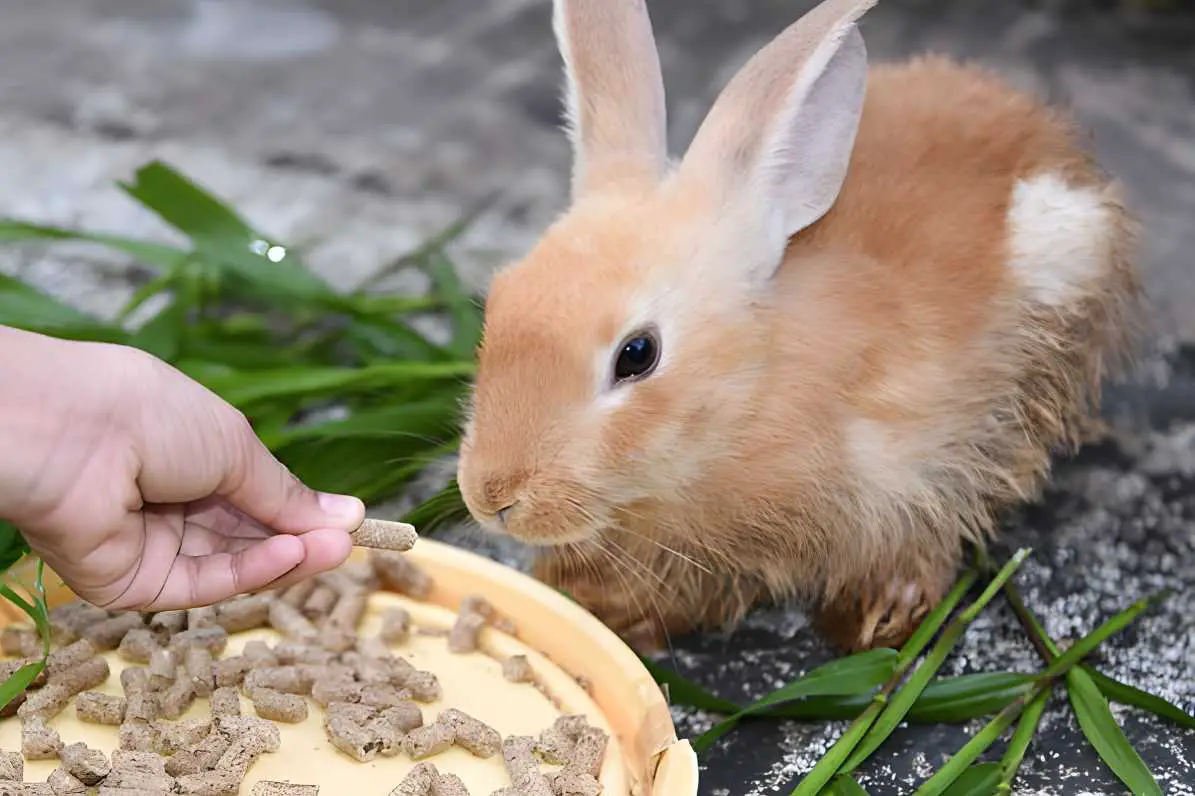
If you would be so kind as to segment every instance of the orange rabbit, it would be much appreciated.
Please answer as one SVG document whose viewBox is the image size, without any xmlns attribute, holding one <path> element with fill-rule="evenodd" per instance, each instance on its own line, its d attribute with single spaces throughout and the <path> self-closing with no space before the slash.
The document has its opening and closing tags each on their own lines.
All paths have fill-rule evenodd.
<svg viewBox="0 0 1195 796">
<path fill-rule="evenodd" d="M 722 92 L 682 159 L 672 163 L 666 151 L 664 90 L 644 0 L 555 0 L 554 26 L 566 68 L 569 132 L 573 146 L 572 205 L 525 258 L 497 273 L 489 292 L 475 389 L 467 414 L 458 477 L 467 507 L 482 526 L 543 547 L 535 574 L 568 592 L 631 642 L 646 650 L 670 634 L 734 623 L 761 600 L 800 599 L 830 638 L 850 649 L 899 644 L 952 583 L 966 543 L 988 541 L 1001 508 L 1033 496 L 1048 475 L 1052 450 L 1076 447 L 1096 424 L 1100 381 L 1127 365 L 1140 286 L 1133 265 L 1137 231 L 1113 184 L 1100 174 L 1069 120 L 978 68 L 931 56 L 869 69 L 857 21 L 875 0 L 826 0 L 780 34 L 748 62 Z"/>
</svg>

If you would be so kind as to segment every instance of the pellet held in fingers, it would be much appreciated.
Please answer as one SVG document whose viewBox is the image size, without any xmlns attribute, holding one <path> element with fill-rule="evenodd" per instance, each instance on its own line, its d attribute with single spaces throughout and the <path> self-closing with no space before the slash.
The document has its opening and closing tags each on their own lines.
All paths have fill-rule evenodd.
<svg viewBox="0 0 1195 796">
<path fill-rule="evenodd" d="M 358 529 L 350 534 L 355 546 L 391 551 L 404 552 L 413 548 L 418 539 L 414 526 L 405 523 L 366 518 Z"/>
<path fill-rule="evenodd" d="M 75 703 L 76 714 L 79 720 L 90 723 L 114 726 L 118 726 L 124 721 L 127 702 L 126 698 L 93 691 L 89 691 L 78 694 Z"/>
</svg>

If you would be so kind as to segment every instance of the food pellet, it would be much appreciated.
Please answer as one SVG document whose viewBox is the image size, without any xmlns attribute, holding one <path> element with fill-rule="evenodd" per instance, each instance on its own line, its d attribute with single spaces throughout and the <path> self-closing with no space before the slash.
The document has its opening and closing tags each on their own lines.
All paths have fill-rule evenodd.
<svg viewBox="0 0 1195 796">
<path fill-rule="evenodd" d="M 158 694 L 159 711 L 161 716 L 170 719 L 177 719 L 191 707 L 197 695 L 192 684 L 187 678 L 179 678 L 166 690 Z"/>
<path fill-rule="evenodd" d="M 222 627 L 213 624 L 187 630 L 172 637 L 169 644 L 170 648 L 182 654 L 185 649 L 192 646 L 200 646 L 206 649 L 214 656 L 220 655 L 227 648 L 228 634 Z"/>
<path fill-rule="evenodd" d="M 53 643 L 61 645 L 68 645 L 80 637 L 83 629 L 109 618 L 108 612 L 88 603 L 81 601 L 76 601 L 51 609 L 49 616 Z"/>
<path fill-rule="evenodd" d="M 233 771 L 238 774 L 238 779 L 243 779 L 256 760 L 262 755 L 266 753 L 269 743 L 262 733 L 254 731 L 249 731 L 235 738 L 216 764 L 215 769 Z"/>
<path fill-rule="evenodd" d="M 318 584 L 314 579 L 306 579 L 291 586 L 284 591 L 280 599 L 296 608 L 302 608 L 310 594 L 317 588 Z"/>
<path fill-rule="evenodd" d="M 176 781 L 176 792 L 188 796 L 235 796 L 239 791 L 243 777 L 230 770 L 219 769 L 180 776 Z"/>
<path fill-rule="evenodd" d="M 145 692 L 149 690 L 149 673 L 147 668 L 143 667 L 127 667 L 121 671 L 120 676 L 121 686 L 126 695 L 139 692 Z"/>
<path fill-rule="evenodd" d="M 539 768 L 539 764 L 532 751 L 535 739 L 530 736 L 509 736 L 502 743 L 503 761 L 515 789 L 525 796 L 554 796 L 549 783 Z"/>
<path fill-rule="evenodd" d="M 399 704 L 383 708 L 379 713 L 380 717 L 387 721 L 397 729 L 404 734 L 423 725 L 423 717 L 422 712 L 417 705 L 412 702 L 407 701 Z"/>
<path fill-rule="evenodd" d="M 144 664 L 149 663 L 152 653 L 160 647 L 157 637 L 150 628 L 139 627 L 128 631 L 121 641 L 117 649 L 118 655 L 123 659 L 131 662 Z"/>
<path fill-rule="evenodd" d="M 254 669 L 245 678 L 245 689 L 265 688 L 290 694 L 310 694 L 315 680 L 320 672 L 317 668 L 306 665 L 293 665 Z"/>
<path fill-rule="evenodd" d="M 565 764 L 566 768 L 588 774 L 595 778 L 599 776 L 609 737 L 600 728 L 589 727 L 578 736 L 571 753 Z"/>
<path fill-rule="evenodd" d="M 126 707 L 126 698 L 93 691 L 87 691 L 78 695 L 75 702 L 76 714 L 81 721 L 98 724 L 116 726 L 124 722 Z"/>
<path fill-rule="evenodd" d="M 442 720 L 442 716 L 433 723 L 414 729 L 407 733 L 402 742 L 403 751 L 413 760 L 419 760 L 436 755 L 450 748 L 456 740 L 457 729 L 453 724 Z"/>
<path fill-rule="evenodd" d="M 445 723 L 453 728 L 456 744 L 476 757 L 489 758 L 500 751 L 502 741 L 500 733 L 488 725 L 472 716 L 456 708 L 449 708 L 441 713 L 436 721 Z"/>
<path fill-rule="evenodd" d="M 361 587 L 371 592 L 376 591 L 381 587 L 377 575 L 369 561 L 351 561 L 342 565 L 335 571 L 339 572 L 352 579 Z"/>
<path fill-rule="evenodd" d="M 326 648 L 338 652 L 342 652 L 351 648 L 356 640 L 356 629 L 366 610 L 368 597 L 365 591 L 357 588 L 342 594 L 320 628 L 320 644 Z"/>
<path fill-rule="evenodd" d="M 603 789 L 602 785 L 594 776 L 581 772 L 564 770 L 556 773 L 550 783 L 553 790 L 558 796 L 599 796 Z"/>
<path fill-rule="evenodd" d="M 229 634 L 260 628 L 267 624 L 270 604 L 274 598 L 264 593 L 237 598 L 215 606 L 215 622 Z"/>
<path fill-rule="evenodd" d="M 200 697 L 205 697 L 211 694 L 215 686 L 214 663 L 211 652 L 204 647 L 193 646 L 186 649 L 183 665 L 184 670 L 190 679 L 192 687 L 196 695 Z"/>
<path fill-rule="evenodd" d="M 36 630 L 30 628 L 12 627 L 5 627 L 0 633 L 0 650 L 5 655 L 13 657 L 28 657 L 40 655 L 42 645 L 40 637 Z"/>
<path fill-rule="evenodd" d="M 141 615 L 133 612 L 118 614 L 109 618 L 86 627 L 81 630 L 80 635 L 92 643 L 96 650 L 105 651 L 116 649 L 127 632 L 144 626 Z"/>
<path fill-rule="evenodd" d="M 405 678 L 402 686 L 410 691 L 414 699 L 423 702 L 434 702 L 442 696 L 442 689 L 437 677 L 431 672 L 419 670 L 413 672 Z"/>
<path fill-rule="evenodd" d="M 461 613 L 457 618 L 448 634 L 447 646 L 451 652 L 459 654 L 474 652 L 478 647 L 480 633 L 488 621 L 485 616 L 475 613 Z"/>
<path fill-rule="evenodd" d="M 272 781 L 260 781 L 254 785 L 250 796 L 319 796 L 319 786 Z"/>
<path fill-rule="evenodd" d="M 213 670 L 215 686 L 218 688 L 239 686 L 252 666 L 252 662 L 246 656 L 233 656 L 215 661 L 213 665 Z"/>
<path fill-rule="evenodd" d="M 525 655 L 513 655 L 505 659 L 502 666 L 503 677 L 510 682 L 521 683 L 534 682 L 534 673 L 530 664 Z"/>
<path fill-rule="evenodd" d="M 17 715 L 23 718 L 39 717 L 47 720 L 55 716 L 65 708 L 71 695 L 70 691 L 61 683 L 50 683 L 41 688 L 27 692 L 25 702 L 17 709 Z"/>
<path fill-rule="evenodd" d="M 241 716 L 239 717 L 221 717 L 216 722 L 218 730 L 231 738 L 238 738 L 244 735 L 251 735 L 264 744 L 265 751 L 271 753 L 275 752 L 280 748 L 281 738 L 279 729 L 274 723 L 252 716 Z"/>
<path fill-rule="evenodd" d="M 455 774 L 449 772 L 439 773 L 433 782 L 431 792 L 432 796 L 470 796 L 469 792 L 463 781 Z"/>
<path fill-rule="evenodd" d="M 209 770 L 215 767 L 232 742 L 232 738 L 228 733 L 218 730 L 212 732 L 199 744 L 190 750 L 194 756 L 198 770 Z"/>
<path fill-rule="evenodd" d="M 220 687 L 213 691 L 210 698 L 210 708 L 213 716 L 239 716 L 241 711 L 240 697 L 234 687 Z"/>
<path fill-rule="evenodd" d="M 290 693 L 285 693 L 268 688 L 258 687 L 251 692 L 250 697 L 257 715 L 264 719 L 289 723 L 296 723 L 304 721 L 308 715 L 308 705 L 306 700 L 301 696 Z"/>
<path fill-rule="evenodd" d="M 167 774 L 173 777 L 179 777 L 190 774 L 195 774 L 204 770 L 199 761 L 196 752 L 192 750 L 182 750 L 165 759 L 165 769 Z"/>
<path fill-rule="evenodd" d="M 365 706 L 342 703 L 331 703 L 324 716 L 323 725 L 326 735 L 333 746 L 359 762 L 367 762 L 373 759 L 386 744 L 383 738 L 372 723 L 376 715 L 374 710 Z"/>
<path fill-rule="evenodd" d="M 199 718 L 194 718 L 178 721 L 158 721 L 153 724 L 157 733 L 159 750 L 165 754 L 172 754 L 177 751 L 195 746 L 208 736 L 212 727 L 212 723 L 209 719 Z"/>
<path fill-rule="evenodd" d="M 155 775 L 134 771 L 118 771 L 114 768 L 113 772 L 105 779 L 98 793 L 112 793 L 120 796 L 145 795 L 161 796 L 172 792 L 174 788 L 174 778 L 166 774 Z"/>
<path fill-rule="evenodd" d="M 83 661 L 72 667 L 58 671 L 48 677 L 47 688 L 53 685 L 59 685 L 66 689 L 70 696 L 97 687 L 106 681 L 110 674 L 110 667 L 106 659 L 101 656 L 94 656 Z"/>
<path fill-rule="evenodd" d="M 154 775 L 165 775 L 165 760 L 160 754 L 121 750 L 117 749 L 112 756 L 112 765 L 113 773 L 120 771 L 130 771 Z"/>
<path fill-rule="evenodd" d="M 157 695 L 146 690 L 127 691 L 124 719 L 127 722 L 134 721 L 148 722 L 157 719 L 161 712 Z"/>
<path fill-rule="evenodd" d="M 56 796 L 73 796 L 77 794 L 86 794 L 87 786 L 63 767 L 60 766 L 52 771 L 47 779 L 47 784 Z"/>
<path fill-rule="evenodd" d="M 387 708 L 409 703 L 411 693 L 406 689 L 399 689 L 389 684 L 375 683 L 367 683 L 360 690 L 360 702 L 365 705 L 378 708 Z"/>
<path fill-rule="evenodd" d="M 261 640 L 252 640 L 244 645 L 240 654 L 251 663 L 253 668 L 278 666 L 280 662 L 276 651 L 265 642 Z"/>
<path fill-rule="evenodd" d="M 383 641 L 388 644 L 396 644 L 404 642 L 409 638 L 411 622 L 409 612 L 401 607 L 394 607 L 387 610 L 382 614 L 380 636 Z"/>
<path fill-rule="evenodd" d="M 150 630 L 160 637 L 167 640 L 173 635 L 183 631 L 187 628 L 187 610 L 170 610 L 156 613 L 152 616 L 149 622 Z"/>
<path fill-rule="evenodd" d="M 438 778 L 438 773 L 434 765 L 424 762 L 416 765 L 399 784 L 390 792 L 389 796 L 431 796 L 432 782 Z"/>
<path fill-rule="evenodd" d="M 110 763 L 102 751 L 89 748 L 85 743 L 77 742 L 63 747 L 59 753 L 59 757 L 62 762 L 62 766 L 72 775 L 87 786 L 94 786 L 107 776 L 111 769 Z"/>
<path fill-rule="evenodd" d="M 304 642 L 294 641 L 284 641 L 273 648 L 273 653 L 276 657 L 276 664 L 286 665 L 302 663 L 303 664 L 326 665 L 335 661 L 337 657 L 335 653 Z"/>
<path fill-rule="evenodd" d="M 0 782 L 0 796 L 55 796 L 53 791 L 49 784 L 45 782 L 38 783 L 8 784 Z"/>
<path fill-rule="evenodd" d="M 87 639 L 79 639 L 50 653 L 47 659 L 45 671 L 48 676 L 63 670 L 72 668 L 97 654 L 97 648 Z"/>
<path fill-rule="evenodd" d="M 326 676 L 317 679 L 313 685 L 311 695 L 318 704 L 325 707 L 335 702 L 360 703 L 363 684 L 351 678 Z"/>
<path fill-rule="evenodd" d="M 176 681 L 178 665 L 178 656 L 172 649 L 160 648 L 152 653 L 148 666 L 149 682 L 149 688 L 154 691 L 162 691 L 170 687 Z"/>
<path fill-rule="evenodd" d="M 414 526 L 405 523 L 371 519 L 365 519 L 362 525 L 356 530 L 351 533 L 353 544 L 357 546 L 391 551 L 404 552 L 411 549 L 418 539 Z"/>
<path fill-rule="evenodd" d="M 426 599 L 431 594 L 432 580 L 425 572 L 412 563 L 402 553 L 390 551 L 372 550 L 370 556 L 370 562 L 383 588 L 404 594 L 418 600 Z"/>
<path fill-rule="evenodd" d="M 302 641 L 315 639 L 318 635 L 318 630 L 298 609 L 286 602 L 278 600 L 271 603 L 269 607 L 268 618 L 270 626 L 278 632 L 293 639 Z"/>
<path fill-rule="evenodd" d="M 126 716 L 126 721 L 119 728 L 119 748 L 123 750 L 147 752 L 154 751 L 156 744 L 156 733 L 152 725 L 143 720 L 129 720 Z"/>
<path fill-rule="evenodd" d="M 24 773 L 24 759 L 20 752 L 16 752 L 0 751 L 0 781 L 14 781 L 19 782 L 23 781 Z"/>
<path fill-rule="evenodd" d="M 320 582 L 308 597 L 302 607 L 302 612 L 308 619 L 324 618 L 332 609 L 339 598 L 339 594 L 330 586 Z"/>
<path fill-rule="evenodd" d="M 209 627 L 215 624 L 215 610 L 213 606 L 203 606 L 192 608 L 187 610 L 187 629 L 190 630 Z"/>
</svg>

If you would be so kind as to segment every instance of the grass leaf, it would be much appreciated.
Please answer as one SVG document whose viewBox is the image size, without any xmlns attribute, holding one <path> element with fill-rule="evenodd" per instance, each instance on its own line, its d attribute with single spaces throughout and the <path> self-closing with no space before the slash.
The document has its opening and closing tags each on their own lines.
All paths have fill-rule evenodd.
<svg viewBox="0 0 1195 796">
<path fill-rule="evenodd" d="M 145 265 L 164 270 L 169 268 L 186 256 L 188 252 L 171 246 L 106 234 L 82 232 L 54 226 L 34 224 L 6 219 L 0 221 L 0 243 L 38 241 L 78 242 L 95 244 L 123 252 Z"/>
<path fill-rule="evenodd" d="M 825 791 L 832 796 L 867 796 L 867 791 L 850 775 L 845 775 L 834 778 Z"/>
<path fill-rule="evenodd" d="M 448 351 L 457 358 L 463 359 L 472 357 L 477 346 L 480 342 L 482 326 L 482 311 L 477 299 L 466 292 L 452 263 L 440 251 L 429 255 L 427 270 L 434 282 L 437 290 L 447 304 L 453 328 L 452 340 Z"/>
<path fill-rule="evenodd" d="M 90 316 L 10 276 L 0 274 L 0 324 L 33 332 L 78 340 L 109 342 L 124 342 L 126 335 L 122 330 Z"/>
<path fill-rule="evenodd" d="M 1145 763 L 1127 739 L 1111 713 L 1107 701 L 1089 675 L 1077 666 L 1069 672 L 1066 679 L 1068 696 L 1080 727 L 1101 758 L 1134 795 L 1162 796 L 1163 791 Z"/>
<path fill-rule="evenodd" d="M 1138 707 L 1149 711 L 1160 717 L 1168 719 L 1187 729 L 1195 729 L 1195 716 L 1191 715 L 1164 699 L 1135 687 L 1116 680 L 1101 673 L 1089 666 L 1083 664 L 1082 668 L 1091 678 L 1108 700 L 1122 704 Z"/>
<path fill-rule="evenodd" d="M 1002 774 L 1002 769 L 1000 765 L 992 762 L 975 764 L 965 770 L 944 793 L 944 796 L 991 796 L 996 793 Z"/>
<path fill-rule="evenodd" d="M 995 713 L 1032 688 L 1034 678 L 1030 675 L 1015 673 L 992 672 L 988 673 L 976 673 L 936 679 L 928 685 L 906 715 L 906 719 L 920 723 L 951 723 L 968 721 L 976 717 Z"/>
<path fill-rule="evenodd" d="M 1001 781 L 997 788 L 998 793 L 1011 793 L 1013 783 L 1029 746 L 1035 735 L 1039 724 L 1052 692 L 1052 688 L 1047 686 L 1026 707 L 1010 740 L 1001 763 Z"/>
<path fill-rule="evenodd" d="M 836 696 L 865 694 L 893 677 L 898 652 L 891 649 L 874 649 L 828 662 L 811 670 L 804 675 L 736 712 L 691 742 L 697 753 L 703 752 L 724 735 L 732 730 L 744 716 L 762 712 L 767 708 L 813 696 Z"/>
<path fill-rule="evenodd" d="M 640 655 L 640 660 L 658 684 L 667 687 L 670 704 L 716 713 L 731 714 L 739 709 L 736 704 L 716 696 L 671 669 L 662 666 L 648 658 Z"/>
<path fill-rule="evenodd" d="M 0 708 L 5 707 L 23 692 L 34 681 L 44 668 L 44 661 L 38 661 L 33 663 L 25 664 L 10 676 L 0 687 Z"/>
</svg>

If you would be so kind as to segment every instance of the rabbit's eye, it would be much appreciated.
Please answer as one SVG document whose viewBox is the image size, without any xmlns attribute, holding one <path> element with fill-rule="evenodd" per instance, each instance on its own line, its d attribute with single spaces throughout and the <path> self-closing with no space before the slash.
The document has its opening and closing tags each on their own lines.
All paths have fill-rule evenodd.
<svg viewBox="0 0 1195 796">
<path fill-rule="evenodd" d="M 660 347 L 654 332 L 641 332 L 630 338 L 623 344 L 614 366 L 614 380 L 618 382 L 644 378 L 652 372 L 658 363 L 660 355 Z"/>
</svg>

